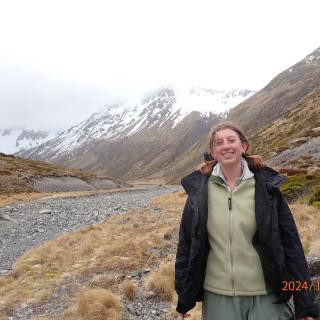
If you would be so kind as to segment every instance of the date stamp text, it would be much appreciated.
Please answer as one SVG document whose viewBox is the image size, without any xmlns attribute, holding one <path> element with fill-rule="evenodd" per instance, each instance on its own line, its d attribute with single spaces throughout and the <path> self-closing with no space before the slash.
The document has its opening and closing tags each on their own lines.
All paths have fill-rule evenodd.
<svg viewBox="0 0 320 320">
<path fill-rule="evenodd" d="M 283 286 L 281 290 L 284 291 L 312 291 L 310 290 L 316 291 L 320 291 L 320 279 L 316 281 L 282 281 Z"/>
</svg>

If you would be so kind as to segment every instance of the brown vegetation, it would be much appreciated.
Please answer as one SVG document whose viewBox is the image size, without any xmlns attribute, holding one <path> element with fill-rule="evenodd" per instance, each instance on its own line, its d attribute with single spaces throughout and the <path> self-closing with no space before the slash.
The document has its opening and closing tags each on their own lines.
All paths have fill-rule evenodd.
<svg viewBox="0 0 320 320">
<path fill-rule="evenodd" d="M 316 137 L 320 137 L 320 123 L 318 115 L 320 110 L 320 89 L 318 89 L 305 96 L 305 97 L 291 109 L 281 115 L 274 121 L 267 123 L 263 126 L 257 127 L 260 129 L 252 131 L 248 141 L 252 141 L 250 146 L 252 153 L 261 155 L 266 159 L 270 159 L 285 150 L 297 147 L 307 142 Z M 307 168 L 319 165 L 319 161 L 313 160 L 311 154 L 302 154 L 293 159 L 287 158 L 285 162 L 288 166 L 298 168 Z"/>
<path fill-rule="evenodd" d="M 27 194 L 32 194 L 39 193 L 34 187 L 34 182 L 42 178 L 49 177 L 61 178 L 66 177 L 71 177 L 80 179 L 88 183 L 97 179 L 104 179 L 111 180 L 118 184 L 129 186 L 125 183 L 113 178 L 105 176 L 101 177 L 92 172 L 59 166 L 54 165 L 44 162 L 21 158 L 21 157 L 0 153 L 0 206 L 2 201 L 5 202 L 6 198 L 22 194 L 26 195 L 25 198 L 28 198 Z M 33 198 L 38 198 L 34 194 Z"/>
<path fill-rule="evenodd" d="M 138 290 L 136 285 L 132 282 L 128 280 L 124 280 L 122 284 L 122 288 L 124 296 L 130 300 L 132 300 L 137 296 Z"/>
<path fill-rule="evenodd" d="M 169 302 L 173 300 L 175 290 L 174 285 L 174 279 L 175 275 L 174 270 L 174 263 L 172 262 L 163 265 L 147 279 L 147 288 L 150 289 L 163 299 Z"/>
<path fill-rule="evenodd" d="M 97 288 L 99 289 L 84 289 L 80 291 L 78 295 L 77 300 L 78 311 L 81 319 L 86 320 L 110 320 L 108 319 L 117 320 L 122 318 L 120 312 L 121 310 L 120 301 L 118 297 L 105 289 Z"/>
</svg>

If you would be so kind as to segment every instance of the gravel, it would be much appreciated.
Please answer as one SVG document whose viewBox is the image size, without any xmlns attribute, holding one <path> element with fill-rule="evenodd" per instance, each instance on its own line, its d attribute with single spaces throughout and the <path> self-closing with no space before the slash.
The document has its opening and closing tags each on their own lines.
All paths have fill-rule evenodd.
<svg viewBox="0 0 320 320">
<path fill-rule="evenodd" d="M 55 238 L 63 233 L 78 229 L 91 224 L 98 223 L 114 215 L 124 213 L 131 208 L 145 208 L 152 198 L 159 195 L 172 192 L 181 191 L 179 186 L 155 186 L 149 187 L 144 190 L 135 190 L 70 198 L 58 198 L 41 201 L 36 201 L 8 206 L 0 209 L 0 275 L 9 273 L 12 270 L 14 261 L 27 250 L 44 242 Z"/>
</svg>

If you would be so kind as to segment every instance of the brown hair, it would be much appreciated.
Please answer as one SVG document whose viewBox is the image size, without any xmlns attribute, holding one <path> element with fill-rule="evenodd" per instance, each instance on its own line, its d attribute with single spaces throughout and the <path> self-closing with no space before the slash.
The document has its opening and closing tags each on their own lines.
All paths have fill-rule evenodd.
<svg viewBox="0 0 320 320">
<path fill-rule="evenodd" d="M 248 155 L 249 144 L 248 140 L 241 129 L 237 126 L 230 122 L 226 121 L 217 125 L 211 129 L 209 137 L 209 153 L 210 155 L 215 140 L 215 136 L 217 132 L 222 130 L 229 129 L 237 133 L 242 143 L 246 143 L 248 146 L 247 151 L 243 155 L 244 159 L 248 162 L 249 169 L 252 171 L 256 171 L 260 170 L 265 166 L 260 156 L 256 155 Z M 206 161 L 199 166 L 200 171 L 205 174 L 211 174 L 214 166 L 216 165 L 217 161 L 213 159 L 213 160 Z"/>
</svg>

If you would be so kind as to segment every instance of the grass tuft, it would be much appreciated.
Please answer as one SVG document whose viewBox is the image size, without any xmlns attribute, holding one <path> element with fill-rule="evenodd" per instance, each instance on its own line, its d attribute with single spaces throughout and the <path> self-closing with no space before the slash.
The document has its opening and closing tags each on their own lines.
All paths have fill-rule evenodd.
<svg viewBox="0 0 320 320">
<path fill-rule="evenodd" d="M 175 290 L 174 281 L 175 276 L 174 267 L 174 262 L 170 262 L 161 266 L 158 271 L 157 271 L 150 275 L 147 281 L 147 288 L 157 294 L 159 297 L 164 299 L 169 302 L 173 301 L 174 294 Z"/>
<path fill-rule="evenodd" d="M 121 307 L 119 298 L 115 295 L 106 289 L 99 288 L 97 289 L 83 289 L 78 293 L 77 303 L 79 315 L 81 319 L 88 320 L 120 320 L 121 316 Z"/>
<path fill-rule="evenodd" d="M 124 280 L 122 284 L 122 289 L 124 296 L 130 300 L 132 300 L 137 296 L 138 290 L 135 284 L 128 280 Z"/>
</svg>

